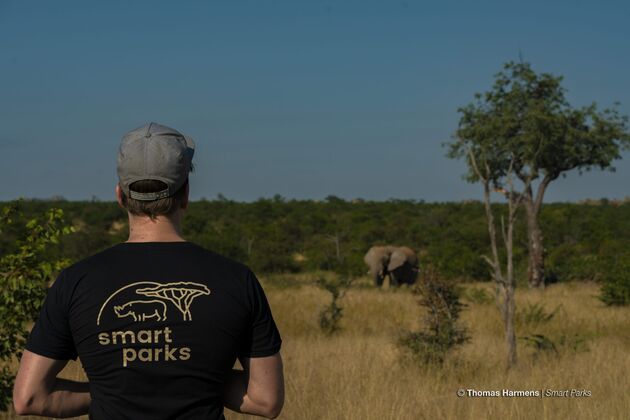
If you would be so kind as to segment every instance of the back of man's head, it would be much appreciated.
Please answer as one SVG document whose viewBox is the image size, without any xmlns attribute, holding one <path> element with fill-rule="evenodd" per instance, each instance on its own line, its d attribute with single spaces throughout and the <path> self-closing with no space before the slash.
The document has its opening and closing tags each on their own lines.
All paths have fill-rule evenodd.
<svg viewBox="0 0 630 420">
<path fill-rule="evenodd" d="M 191 138 L 172 128 L 155 123 L 148 123 L 127 133 L 122 139 L 119 150 L 117 164 L 121 203 L 132 215 L 147 216 L 153 219 L 161 215 L 169 216 L 180 208 L 184 208 L 187 202 L 188 182 L 188 175 L 193 169 L 192 159 L 195 145 Z"/>
</svg>

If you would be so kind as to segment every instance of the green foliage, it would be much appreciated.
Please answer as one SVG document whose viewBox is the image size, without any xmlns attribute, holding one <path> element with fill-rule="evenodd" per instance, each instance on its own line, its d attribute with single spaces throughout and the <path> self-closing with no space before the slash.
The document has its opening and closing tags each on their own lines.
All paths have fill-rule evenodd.
<svg viewBox="0 0 630 420">
<path fill-rule="evenodd" d="M 408 200 L 378 202 L 357 200 L 351 201 L 335 200 L 327 201 L 262 199 L 249 204 L 225 200 L 191 202 L 184 219 L 183 231 L 186 238 L 203 246 L 248 265 L 260 274 L 333 271 L 342 275 L 363 276 L 368 272 L 362 256 L 374 244 L 408 245 L 420 253 L 420 266 L 435 265 L 445 278 L 464 281 L 489 279 L 488 265 L 479 257 L 488 250 L 488 234 L 482 203 L 473 201 L 462 203 L 426 203 Z M 560 281 L 589 279 L 598 281 L 609 275 L 612 265 L 608 263 L 609 258 L 629 259 L 624 250 L 630 248 L 630 202 L 594 202 L 587 204 L 551 203 L 542 208 L 540 220 L 545 236 L 549 273 Z M 60 208 L 76 228 L 74 233 L 61 237 L 59 245 L 45 250 L 45 258 L 51 260 L 63 257 L 75 262 L 124 240 L 128 233 L 126 214 L 113 202 L 63 202 L 27 201 L 20 204 L 25 217 L 32 218 L 45 213 L 54 206 Z M 523 220 L 517 220 L 515 236 L 515 265 L 517 274 L 524 275 L 526 266 L 526 225 Z M 0 237 L 0 255 L 17 251 L 16 241 L 26 233 L 26 226 L 11 225 Z M 497 204 L 492 206 L 497 215 L 505 214 L 505 206 Z"/>
<path fill-rule="evenodd" d="M 419 296 L 418 304 L 426 310 L 423 318 L 424 330 L 420 331 L 404 331 L 398 341 L 399 345 L 411 352 L 414 358 L 424 364 L 441 364 L 450 350 L 462 345 L 470 339 L 465 328 L 459 326 L 458 321 L 463 305 L 460 301 L 458 291 L 454 284 L 441 278 L 435 269 L 429 267 L 423 273 L 413 292 Z"/>
<path fill-rule="evenodd" d="M 610 270 L 604 278 L 599 297 L 599 299 L 607 305 L 614 305 L 621 306 L 630 305 L 630 255 L 626 254 L 621 258 L 617 258 L 611 265 Z"/>
<path fill-rule="evenodd" d="M 341 330 L 340 322 L 343 316 L 343 309 L 339 304 L 340 299 L 342 299 L 348 289 L 351 285 L 352 281 L 350 277 L 337 276 L 333 279 L 329 279 L 321 276 L 316 282 L 318 286 L 330 293 L 331 297 L 331 302 L 322 309 L 319 314 L 319 324 L 322 331 L 327 335 L 333 335 Z"/>
<path fill-rule="evenodd" d="M 557 306 L 553 311 L 547 311 L 544 303 L 528 303 L 516 313 L 516 320 L 517 324 L 531 326 L 536 326 L 547 323 L 553 319 L 560 309 L 561 305 Z"/>
<path fill-rule="evenodd" d="M 595 168 L 611 168 L 612 161 L 620 158 L 620 152 L 630 146 L 630 135 L 628 131 L 628 117 L 620 114 L 615 107 L 598 111 L 596 104 L 578 108 L 571 106 L 565 96 L 566 91 L 561 85 L 562 77 L 546 73 L 536 73 L 528 62 L 507 62 L 495 77 L 495 82 L 490 90 L 482 94 L 476 94 L 474 102 L 458 110 L 461 115 L 455 141 L 449 144 L 449 156 L 455 158 L 466 157 L 469 150 L 474 154 L 479 165 L 488 166 L 497 187 L 501 187 L 512 155 L 516 158 L 513 169 L 520 179 L 545 177 L 552 181 L 565 172 L 574 169 L 585 171 Z M 479 179 L 469 163 L 468 181 L 475 182 Z"/>
<path fill-rule="evenodd" d="M 19 208 L 20 203 L 13 203 L 0 210 L 0 233 L 4 234 L 15 226 L 20 233 L 14 244 L 14 252 L 3 253 L 0 259 L 0 317 L 0 359 L 4 365 L 0 374 L 0 410 L 5 410 L 10 402 L 13 374 L 7 366 L 14 356 L 20 357 L 28 335 L 27 324 L 35 320 L 45 297 L 48 284 L 54 274 L 69 263 L 64 259 L 52 260 L 45 258 L 45 252 L 49 246 L 58 244 L 61 237 L 72 232 L 72 228 L 63 224 L 63 210 L 50 208 L 41 216 L 24 220 Z"/>
<path fill-rule="evenodd" d="M 571 105 L 566 98 L 566 90 L 561 86 L 562 78 L 548 73 L 536 73 L 528 62 L 507 62 L 496 76 L 492 88 L 483 94 L 477 93 L 473 102 L 458 109 L 460 116 L 459 125 L 452 142 L 448 143 L 447 157 L 466 160 L 468 169 L 465 179 L 470 182 L 483 182 L 486 189 L 492 188 L 522 202 L 526 210 L 530 232 L 529 247 L 532 258 L 529 281 L 531 286 L 539 286 L 544 279 L 544 247 L 539 229 L 539 215 L 545 192 L 550 183 L 572 170 L 576 170 L 581 174 L 594 168 L 614 170 L 613 161 L 621 158 L 621 152 L 630 148 L 630 133 L 628 129 L 628 116 L 620 114 L 617 103 L 613 108 L 598 110 L 596 104 L 578 108 Z M 556 267 L 549 277 L 554 280 L 563 275 Z M 520 186 L 514 186 L 514 179 L 520 179 Z"/>
</svg>

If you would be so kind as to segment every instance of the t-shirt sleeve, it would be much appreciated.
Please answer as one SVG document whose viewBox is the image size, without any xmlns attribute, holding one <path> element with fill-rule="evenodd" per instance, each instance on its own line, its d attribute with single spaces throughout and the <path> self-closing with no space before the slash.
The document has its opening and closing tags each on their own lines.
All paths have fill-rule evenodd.
<svg viewBox="0 0 630 420">
<path fill-rule="evenodd" d="M 245 336 L 244 344 L 241 349 L 239 356 L 254 358 L 270 356 L 279 352 L 282 341 L 277 327 L 275 323 L 266 297 L 261 285 L 255 275 L 250 271 L 248 271 L 247 280 L 247 297 L 251 312 L 251 324 Z"/>
<path fill-rule="evenodd" d="M 62 272 L 48 291 L 38 319 L 34 325 L 28 338 L 26 345 L 26 349 L 36 354 L 58 360 L 68 360 L 77 358 L 77 351 L 72 337 L 68 315 L 70 297 L 64 287 L 64 272 Z"/>
</svg>

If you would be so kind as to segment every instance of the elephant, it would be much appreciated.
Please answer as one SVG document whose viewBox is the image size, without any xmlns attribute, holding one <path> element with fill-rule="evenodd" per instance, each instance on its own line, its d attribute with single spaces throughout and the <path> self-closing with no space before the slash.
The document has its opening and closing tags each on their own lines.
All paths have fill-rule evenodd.
<svg viewBox="0 0 630 420">
<path fill-rule="evenodd" d="M 389 245 L 387 246 L 372 246 L 365 255 L 364 260 L 369 268 L 369 273 L 377 287 L 380 287 L 383 283 L 385 276 L 389 276 L 390 281 L 390 285 L 395 286 L 402 284 L 414 284 L 416 280 L 419 266 L 418 259 L 414 251 L 408 247 L 403 246 L 399 247 Z"/>
</svg>

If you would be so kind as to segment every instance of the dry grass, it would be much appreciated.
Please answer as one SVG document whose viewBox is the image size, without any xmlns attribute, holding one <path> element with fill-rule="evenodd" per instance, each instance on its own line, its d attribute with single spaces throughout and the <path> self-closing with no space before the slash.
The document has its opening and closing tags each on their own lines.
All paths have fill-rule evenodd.
<svg viewBox="0 0 630 420">
<path fill-rule="evenodd" d="M 287 391 L 285 407 L 280 419 L 479 419 L 490 418 L 513 419 L 627 419 L 630 400 L 630 308 L 608 308 L 595 298 L 597 285 L 580 283 L 555 285 L 543 292 L 518 289 L 517 308 L 524 308 L 527 304 L 542 303 L 548 311 L 560 306 L 554 318 L 537 326 L 520 322 L 517 332 L 519 336 L 537 333 L 545 335 L 557 344 L 557 353 L 539 354 L 519 340 L 519 364 L 507 373 L 504 368 L 504 346 L 500 319 L 495 305 L 470 303 L 461 316 L 473 339 L 450 358 L 443 368 L 423 369 L 404 358 L 394 342 L 401 328 L 416 328 L 420 310 L 408 290 L 376 290 L 362 285 L 350 291 L 341 303 L 345 308 L 342 333 L 330 338 L 322 336 L 317 325 L 318 312 L 328 299 L 326 293 L 311 284 L 314 274 L 295 277 L 262 279 L 284 340 L 283 349 Z M 459 388 L 473 388 L 477 390 L 586 389 L 592 393 L 592 397 L 574 398 L 484 398 L 456 397 Z M 78 378 L 82 376 L 80 367 L 71 364 L 64 372 L 67 377 Z M 570 344 L 577 338 L 585 343 L 574 350 Z M 227 419 L 244 418 L 237 414 L 226 412 Z M 478 284 L 473 287 L 490 289 L 488 284 Z"/>
</svg>

